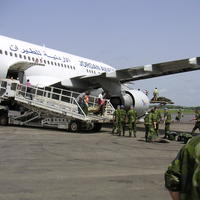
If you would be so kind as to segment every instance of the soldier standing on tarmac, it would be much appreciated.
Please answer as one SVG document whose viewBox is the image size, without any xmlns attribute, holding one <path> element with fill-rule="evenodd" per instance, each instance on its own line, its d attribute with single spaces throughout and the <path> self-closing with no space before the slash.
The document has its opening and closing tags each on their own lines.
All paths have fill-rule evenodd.
<svg viewBox="0 0 200 200">
<path fill-rule="evenodd" d="M 178 109 L 176 118 L 175 118 L 179 123 L 182 117 L 183 117 L 182 110 L 180 109 Z"/>
<path fill-rule="evenodd" d="M 154 116 L 155 120 L 154 118 L 155 122 L 155 132 L 158 137 L 159 134 L 159 125 L 162 119 L 161 113 L 160 112 L 157 107 L 154 107 Z"/>
<path fill-rule="evenodd" d="M 124 105 L 121 105 L 120 113 L 121 123 L 121 128 L 123 132 L 123 136 L 125 136 L 125 132 L 126 122 L 126 111 Z M 121 131 L 120 129 L 119 136 L 121 136 Z"/>
<path fill-rule="evenodd" d="M 193 129 L 191 134 L 194 135 L 195 130 L 198 128 L 200 132 L 200 111 L 198 110 L 196 110 L 195 113 L 195 121 L 196 119 L 195 125 Z"/>
<path fill-rule="evenodd" d="M 146 136 L 145 134 L 146 138 L 146 142 L 150 142 L 154 140 L 155 136 L 155 126 L 154 117 L 155 119 L 154 114 L 154 109 L 152 109 L 146 117 L 145 115 L 145 124 L 148 126 L 145 126 L 146 130 Z"/>
<path fill-rule="evenodd" d="M 151 112 L 152 122 L 152 124 L 151 137 L 153 141 L 157 136 L 156 129 L 157 120 L 157 116 L 155 107 L 154 107 Z"/>
<path fill-rule="evenodd" d="M 118 105 L 116 110 L 114 111 L 113 116 L 113 128 L 112 133 L 114 136 L 115 133 L 116 128 L 117 130 L 118 135 L 120 131 L 121 133 L 121 121 L 120 117 L 121 119 L 121 114 L 120 105 Z"/>
<path fill-rule="evenodd" d="M 167 138 L 167 134 L 168 135 L 170 131 L 170 127 L 172 116 L 171 118 L 171 113 L 166 109 L 164 114 L 165 126 L 165 134 L 164 138 Z"/>
<path fill-rule="evenodd" d="M 128 122 L 129 133 L 129 137 L 133 136 L 132 135 L 132 131 L 134 135 L 135 138 L 136 136 L 136 127 L 137 113 L 134 108 L 135 107 L 131 106 L 130 109 L 127 114 Z"/>
<path fill-rule="evenodd" d="M 151 126 L 152 126 L 152 121 L 150 117 L 150 113 L 146 112 L 145 115 L 144 119 L 145 131 L 145 141 L 148 142 L 148 138 Z"/>
</svg>

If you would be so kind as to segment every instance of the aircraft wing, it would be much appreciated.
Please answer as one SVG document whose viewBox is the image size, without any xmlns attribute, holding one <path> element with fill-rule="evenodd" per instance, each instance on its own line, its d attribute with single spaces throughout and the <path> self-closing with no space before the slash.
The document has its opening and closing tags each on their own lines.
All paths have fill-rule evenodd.
<svg viewBox="0 0 200 200">
<path fill-rule="evenodd" d="M 200 69 L 200 57 L 196 57 L 194 58 L 186 59 L 174 61 L 165 62 L 156 64 L 153 64 L 141 66 L 130 68 L 125 69 L 117 70 L 114 72 L 110 73 L 106 73 L 106 77 L 114 78 L 119 80 L 119 81 L 123 83 L 125 82 L 139 80 L 145 79 L 162 76 L 167 75 L 184 72 L 196 70 Z"/>
<path fill-rule="evenodd" d="M 115 80 L 120 82 L 123 83 L 131 81 L 146 79 L 156 77 L 173 74 L 178 73 L 191 71 L 200 69 L 200 57 L 194 57 L 196 58 L 185 59 L 160 63 L 134 67 L 123 69 L 117 70 L 113 72 L 109 73 L 104 73 L 100 75 L 96 76 L 88 76 L 80 78 L 82 79 L 86 79 L 87 81 L 92 80 L 96 80 L 100 78 L 107 78 Z"/>
</svg>

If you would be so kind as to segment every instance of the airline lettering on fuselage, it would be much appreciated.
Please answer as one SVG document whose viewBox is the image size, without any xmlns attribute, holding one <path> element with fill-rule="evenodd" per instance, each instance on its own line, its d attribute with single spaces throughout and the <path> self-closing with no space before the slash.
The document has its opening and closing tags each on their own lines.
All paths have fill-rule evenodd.
<svg viewBox="0 0 200 200">
<path fill-rule="evenodd" d="M 11 45 L 10 48 L 11 51 L 18 51 L 18 47 L 15 45 Z"/>
<path fill-rule="evenodd" d="M 20 50 L 17 45 L 10 45 L 10 50 L 16 52 L 18 51 L 22 53 L 23 54 L 31 54 L 39 56 L 43 56 L 49 58 L 49 59 L 58 60 L 62 62 L 68 63 L 72 61 L 68 58 L 63 56 L 62 59 L 60 56 L 54 55 L 49 54 L 49 52 L 47 55 L 46 51 L 41 52 L 40 50 L 35 49 L 31 48 L 23 49 Z M 78 61 L 80 62 L 80 66 L 85 67 L 89 69 L 98 70 L 102 72 L 110 72 L 115 70 L 113 69 L 108 67 L 95 64 L 90 63 L 85 61 Z"/>
<path fill-rule="evenodd" d="M 78 61 L 80 62 L 80 66 L 82 66 L 90 69 L 94 69 L 106 72 L 109 72 L 114 71 L 112 69 L 107 67 L 99 66 L 95 64 L 90 63 L 83 61 Z"/>
<path fill-rule="evenodd" d="M 34 50 L 30 48 L 26 49 L 22 49 L 21 52 L 23 54 L 32 54 L 40 56 L 44 56 L 50 58 L 50 59 L 59 60 L 63 62 L 71 62 L 71 60 L 69 58 L 65 57 L 62 58 L 56 55 L 51 55 L 47 54 L 44 50 L 43 53 L 43 54 L 38 50 Z M 20 49 L 16 46 L 18 45 L 11 45 L 10 48 L 11 51 L 15 51 L 15 52 L 19 50 Z"/>
</svg>

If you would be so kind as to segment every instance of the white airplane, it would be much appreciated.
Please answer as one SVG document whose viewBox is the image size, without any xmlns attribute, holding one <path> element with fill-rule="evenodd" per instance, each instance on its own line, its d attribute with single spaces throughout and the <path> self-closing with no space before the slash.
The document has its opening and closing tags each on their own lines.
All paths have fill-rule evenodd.
<svg viewBox="0 0 200 200">
<path fill-rule="evenodd" d="M 111 102 L 115 107 L 122 104 L 126 107 L 133 105 L 137 111 L 139 116 L 143 115 L 149 107 L 149 98 L 141 91 L 130 89 L 125 86 L 127 82 L 138 80 L 189 71 L 200 69 L 200 57 L 161 63 L 141 66 L 118 70 L 104 63 L 66 53 L 30 43 L 3 36 L 0 36 L 0 78 L 13 77 L 19 77 L 20 81 L 25 83 L 28 78 L 32 85 L 41 87 L 50 86 L 65 87 L 65 88 L 80 92 L 95 89 L 102 88 L 107 94 L 108 98 L 110 98 Z"/>
</svg>

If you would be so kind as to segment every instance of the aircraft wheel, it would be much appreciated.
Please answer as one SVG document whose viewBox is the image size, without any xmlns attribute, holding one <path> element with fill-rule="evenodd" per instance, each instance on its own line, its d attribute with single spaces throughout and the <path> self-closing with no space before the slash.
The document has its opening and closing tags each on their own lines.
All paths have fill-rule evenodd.
<svg viewBox="0 0 200 200">
<path fill-rule="evenodd" d="M 77 132 L 79 129 L 79 123 L 76 121 L 72 121 L 69 126 L 69 131 L 73 132 Z"/>
</svg>

